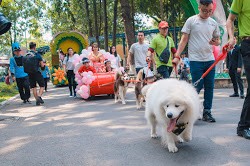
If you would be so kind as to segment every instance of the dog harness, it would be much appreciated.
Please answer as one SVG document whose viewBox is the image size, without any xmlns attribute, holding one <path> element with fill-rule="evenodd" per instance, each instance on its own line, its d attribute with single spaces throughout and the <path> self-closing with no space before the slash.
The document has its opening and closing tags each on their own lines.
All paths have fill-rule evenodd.
<svg viewBox="0 0 250 166">
<path fill-rule="evenodd" d="M 175 128 L 172 132 L 176 135 L 178 136 L 179 135 L 184 131 L 188 124 L 188 123 L 189 122 L 185 123 L 176 124 Z"/>
<path fill-rule="evenodd" d="M 178 136 L 179 135 L 184 131 L 188 124 L 188 122 L 186 123 L 178 123 L 180 124 L 177 123 L 174 130 L 172 132 L 176 135 Z M 176 123 L 184 112 L 183 110 L 176 121 Z"/>
</svg>

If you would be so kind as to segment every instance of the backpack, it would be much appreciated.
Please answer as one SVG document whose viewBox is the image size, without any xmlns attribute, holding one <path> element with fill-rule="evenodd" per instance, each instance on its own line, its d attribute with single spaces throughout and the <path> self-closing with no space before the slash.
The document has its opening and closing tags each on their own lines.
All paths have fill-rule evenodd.
<svg viewBox="0 0 250 166">
<path fill-rule="evenodd" d="M 167 36 L 167 46 L 166 47 L 160 55 L 159 56 L 156 52 L 156 54 L 160 61 L 167 64 L 169 60 L 171 54 L 169 50 L 169 40 Z"/>
<path fill-rule="evenodd" d="M 24 71 L 25 72 L 29 74 L 36 73 L 39 69 L 38 60 L 33 52 L 29 52 L 24 56 L 23 57 L 23 61 L 22 59 L 23 63 Z"/>
</svg>

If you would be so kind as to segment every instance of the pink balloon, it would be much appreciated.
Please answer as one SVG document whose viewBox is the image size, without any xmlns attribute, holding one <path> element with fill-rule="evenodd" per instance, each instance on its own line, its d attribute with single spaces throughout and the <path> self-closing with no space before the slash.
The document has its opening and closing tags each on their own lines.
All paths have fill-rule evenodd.
<svg viewBox="0 0 250 166">
<path fill-rule="evenodd" d="M 83 72 L 82 75 L 84 77 L 88 75 L 88 73 L 87 72 Z"/>
<path fill-rule="evenodd" d="M 92 71 L 88 71 L 89 76 L 90 75 L 93 75 L 93 72 Z"/>
<path fill-rule="evenodd" d="M 76 90 L 77 91 L 81 88 L 79 87 L 81 86 L 77 85 Z"/>
<path fill-rule="evenodd" d="M 83 93 L 85 94 L 80 94 L 81 97 L 85 99 L 88 99 L 89 95 L 90 94 L 87 94 Z"/>
<path fill-rule="evenodd" d="M 91 78 L 90 80 L 89 78 L 86 82 L 87 85 L 91 84 L 92 82 Z"/>
<path fill-rule="evenodd" d="M 83 91 L 79 89 L 78 91 L 77 89 L 77 93 L 81 95 L 81 94 L 85 93 Z"/>
<path fill-rule="evenodd" d="M 81 81 L 77 83 L 79 84 L 77 85 L 82 86 L 83 84 L 83 82 Z"/>
<path fill-rule="evenodd" d="M 81 79 L 84 84 L 87 80 L 87 77 L 84 77 Z"/>
<path fill-rule="evenodd" d="M 81 89 L 84 93 L 88 93 L 89 91 L 89 90 L 88 86 L 84 85 L 83 84 L 80 88 L 80 91 Z"/>
</svg>

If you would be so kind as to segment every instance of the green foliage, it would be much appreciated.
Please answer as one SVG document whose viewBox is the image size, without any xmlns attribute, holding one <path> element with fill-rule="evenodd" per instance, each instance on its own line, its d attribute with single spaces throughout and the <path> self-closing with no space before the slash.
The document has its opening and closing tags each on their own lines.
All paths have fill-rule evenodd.
<svg viewBox="0 0 250 166">
<path fill-rule="evenodd" d="M 51 52 L 47 52 L 43 55 L 43 59 L 47 60 L 46 61 L 47 66 L 51 67 L 52 65 L 52 57 Z"/>
<path fill-rule="evenodd" d="M 42 31 L 43 27 L 40 24 L 39 20 L 44 16 L 44 12 L 43 10 L 45 6 L 45 4 L 44 0 L 29 1 L 23 0 L 14 0 L 16 1 L 11 1 L 11 3 L 9 3 L 2 8 L 0 8 L 0 12 L 1 12 L 11 21 L 12 25 L 11 30 L 0 38 L 1 47 L 6 46 L 10 46 L 12 42 L 24 42 L 25 40 L 25 34 L 29 33 L 30 34 L 36 38 L 38 38 L 42 36 Z"/>
<path fill-rule="evenodd" d="M 11 85 L 8 85 L 2 82 L 0 82 L 0 88 L 1 86 L 0 93 L 0 102 L 4 101 L 16 95 L 17 93 L 18 95 L 18 89 L 17 91 L 16 85 L 15 83 Z"/>
</svg>

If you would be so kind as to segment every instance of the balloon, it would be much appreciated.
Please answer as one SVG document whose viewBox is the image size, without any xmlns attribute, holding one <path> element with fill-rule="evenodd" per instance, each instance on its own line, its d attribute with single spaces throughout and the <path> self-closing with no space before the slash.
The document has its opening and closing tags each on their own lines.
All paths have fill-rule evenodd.
<svg viewBox="0 0 250 166">
<path fill-rule="evenodd" d="M 84 84 L 87 80 L 87 77 L 84 77 L 81 79 Z"/>
<path fill-rule="evenodd" d="M 89 78 L 86 82 L 87 85 L 91 84 L 92 82 L 91 78 L 90 80 Z"/>
<path fill-rule="evenodd" d="M 80 94 L 81 97 L 85 99 L 88 99 L 89 95 L 90 94 Z"/>
<path fill-rule="evenodd" d="M 88 71 L 88 74 L 93 75 L 93 72 L 92 71 Z"/>
<path fill-rule="evenodd" d="M 85 77 L 89 74 L 87 72 L 83 72 L 82 75 L 84 77 Z"/>
<path fill-rule="evenodd" d="M 77 85 L 76 87 L 76 91 L 78 91 L 80 89 L 80 85 Z"/>
<path fill-rule="evenodd" d="M 80 87 L 80 91 L 81 90 L 86 93 L 90 92 L 89 91 L 89 87 L 85 85 L 84 85 Z"/>
<path fill-rule="evenodd" d="M 80 81 L 78 82 L 77 82 L 79 86 L 82 86 L 84 84 L 82 83 L 84 82 Z"/>
</svg>

